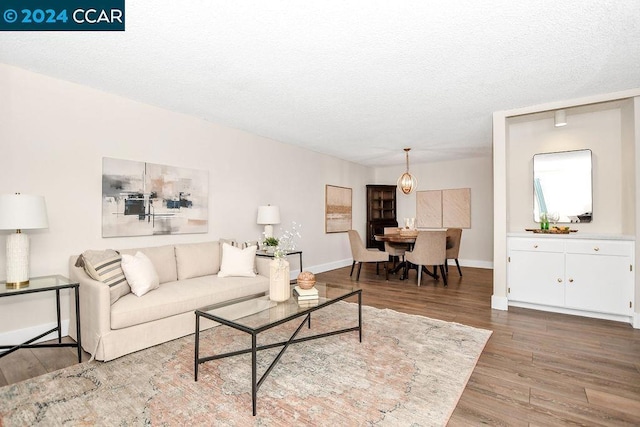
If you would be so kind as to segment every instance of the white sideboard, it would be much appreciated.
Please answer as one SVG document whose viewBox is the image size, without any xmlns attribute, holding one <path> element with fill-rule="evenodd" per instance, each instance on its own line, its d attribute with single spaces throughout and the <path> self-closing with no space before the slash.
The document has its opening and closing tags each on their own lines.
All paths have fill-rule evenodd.
<svg viewBox="0 0 640 427">
<path fill-rule="evenodd" d="M 508 257 L 507 292 L 509 305 L 628 322 L 633 324 L 634 276 L 634 241 L 617 238 L 613 239 L 582 239 L 576 238 L 526 235 L 528 236 L 508 236 Z"/>
</svg>

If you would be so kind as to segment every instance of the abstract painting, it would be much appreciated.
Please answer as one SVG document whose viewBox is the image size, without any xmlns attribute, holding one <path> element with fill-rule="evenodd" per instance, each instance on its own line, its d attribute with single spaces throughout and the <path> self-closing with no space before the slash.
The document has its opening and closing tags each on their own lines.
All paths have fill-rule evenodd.
<svg viewBox="0 0 640 427">
<path fill-rule="evenodd" d="M 325 216 L 325 233 L 346 232 L 352 228 L 352 189 L 338 186 L 326 185 Z"/>
<path fill-rule="evenodd" d="M 150 163 L 110 158 L 104 157 L 103 162 L 102 189 L 102 237 L 109 237 L 198 233 L 206 233 L 208 229 L 208 171 L 182 168 Z"/>
<path fill-rule="evenodd" d="M 419 191 L 416 192 L 416 206 L 417 228 L 448 228 L 452 227 L 461 228 L 471 228 L 471 188 L 460 188 L 454 189 Z"/>
</svg>

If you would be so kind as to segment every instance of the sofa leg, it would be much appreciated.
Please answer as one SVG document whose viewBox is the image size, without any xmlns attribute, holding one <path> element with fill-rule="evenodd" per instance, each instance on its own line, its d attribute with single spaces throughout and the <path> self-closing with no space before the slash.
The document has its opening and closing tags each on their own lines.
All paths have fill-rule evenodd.
<svg viewBox="0 0 640 427">
<path fill-rule="evenodd" d="M 353 261 L 352 268 L 351 267 L 350 277 L 352 276 L 356 262 L 357 261 Z"/>
</svg>

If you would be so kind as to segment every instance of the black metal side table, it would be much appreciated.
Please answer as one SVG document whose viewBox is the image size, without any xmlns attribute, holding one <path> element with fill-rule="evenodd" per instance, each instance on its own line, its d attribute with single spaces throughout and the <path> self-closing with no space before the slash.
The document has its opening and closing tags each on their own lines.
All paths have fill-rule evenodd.
<svg viewBox="0 0 640 427">
<path fill-rule="evenodd" d="M 18 295 L 50 291 L 56 291 L 57 326 L 21 344 L 13 345 L 0 345 L 0 349 L 9 349 L 0 354 L 1 358 L 21 348 L 54 347 L 77 347 L 78 363 L 82 361 L 81 333 L 80 322 L 79 295 L 79 283 L 70 281 L 70 279 L 60 275 L 45 276 L 30 278 L 28 287 L 17 289 L 7 288 L 4 281 L 0 282 L 0 297 L 8 297 Z M 74 289 L 75 295 L 76 325 L 77 343 L 62 343 L 62 337 L 60 301 L 60 289 Z M 31 344 L 34 342 L 57 330 L 58 342 L 50 344 L 43 343 Z"/>
<path fill-rule="evenodd" d="M 302 261 L 302 251 L 300 250 L 292 250 L 294 251 L 290 251 L 285 254 L 286 256 L 295 255 L 299 255 L 300 272 L 304 271 L 303 270 Z M 275 254 L 267 252 L 261 249 L 260 249 L 256 251 L 256 256 L 264 257 L 275 258 Z"/>
</svg>

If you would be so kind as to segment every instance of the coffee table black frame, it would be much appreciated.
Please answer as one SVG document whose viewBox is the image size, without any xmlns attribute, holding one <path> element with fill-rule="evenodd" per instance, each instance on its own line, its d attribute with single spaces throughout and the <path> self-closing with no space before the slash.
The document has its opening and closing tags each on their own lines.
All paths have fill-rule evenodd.
<svg viewBox="0 0 640 427">
<path fill-rule="evenodd" d="M 288 347 L 292 344 L 355 331 L 359 332 L 359 342 L 362 342 L 362 290 L 358 288 L 353 288 L 349 291 L 345 289 L 345 293 L 337 297 L 320 297 L 317 306 L 301 307 L 298 312 L 273 321 L 259 327 L 250 327 L 229 319 L 207 312 L 213 310 L 253 299 L 263 298 L 268 300 L 268 296 L 261 294 L 239 299 L 226 303 L 209 306 L 195 311 L 195 341 L 194 380 L 198 380 L 198 365 L 210 361 L 248 353 L 252 355 L 251 367 L 252 371 L 252 404 L 253 416 L 257 414 L 257 393 L 261 385 L 278 362 Z M 200 320 L 201 316 L 219 323 L 244 332 L 250 334 L 252 343 L 251 348 L 215 355 L 203 357 L 199 357 L 200 329 Z M 311 329 L 311 313 L 356 295 L 358 299 L 358 326 L 299 338 L 295 338 L 306 323 Z M 272 328 L 300 317 L 305 317 L 297 329 L 287 341 L 257 346 L 257 335 Z M 259 380 L 257 378 L 257 352 L 277 347 L 283 347 Z M 293 298 L 289 300 L 279 304 L 297 304 Z M 335 289 L 341 289 L 337 284 Z"/>
</svg>

